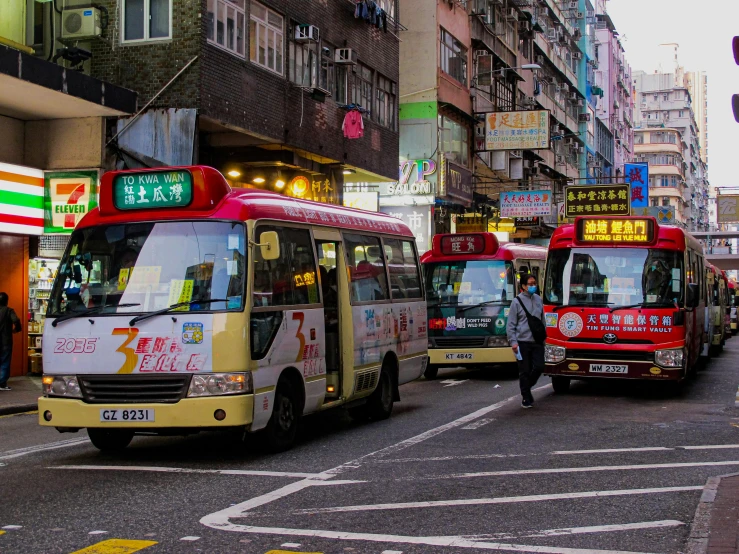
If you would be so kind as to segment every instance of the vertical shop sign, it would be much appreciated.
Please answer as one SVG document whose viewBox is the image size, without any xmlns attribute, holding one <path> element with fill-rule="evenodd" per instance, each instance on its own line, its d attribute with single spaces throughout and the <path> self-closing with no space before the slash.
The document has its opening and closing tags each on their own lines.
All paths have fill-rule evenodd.
<svg viewBox="0 0 739 554">
<path fill-rule="evenodd" d="M 442 167 L 439 184 L 439 196 L 446 197 L 452 201 L 467 206 L 471 205 L 473 197 L 472 184 L 472 173 L 468 170 L 447 160 L 441 153 L 440 155 Z"/>
<path fill-rule="evenodd" d="M 45 183 L 44 200 L 44 233 L 70 233 L 81 219 L 92 209 L 97 206 L 97 192 L 99 174 L 97 170 L 84 171 L 48 172 L 44 174 Z"/>
<path fill-rule="evenodd" d="M 431 217 L 431 206 L 382 206 L 379 211 L 402 220 L 411 230 L 416 238 L 418 252 L 421 254 L 430 249 Z"/>
<path fill-rule="evenodd" d="M 649 204 L 649 167 L 647 163 L 627 163 L 624 165 L 625 173 L 625 181 L 631 185 L 631 204 L 632 212 L 639 212 L 632 215 L 642 215 L 640 208 L 646 208 Z"/>
</svg>

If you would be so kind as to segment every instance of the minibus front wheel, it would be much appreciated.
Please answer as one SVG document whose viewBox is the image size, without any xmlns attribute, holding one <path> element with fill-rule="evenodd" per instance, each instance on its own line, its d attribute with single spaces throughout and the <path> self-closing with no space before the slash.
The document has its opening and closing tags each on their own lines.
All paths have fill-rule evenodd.
<svg viewBox="0 0 739 554">
<path fill-rule="evenodd" d="M 92 444 L 102 452 L 119 452 L 125 449 L 130 443 L 134 435 L 134 431 L 127 429 L 115 429 L 87 428 L 88 435 Z"/>
</svg>

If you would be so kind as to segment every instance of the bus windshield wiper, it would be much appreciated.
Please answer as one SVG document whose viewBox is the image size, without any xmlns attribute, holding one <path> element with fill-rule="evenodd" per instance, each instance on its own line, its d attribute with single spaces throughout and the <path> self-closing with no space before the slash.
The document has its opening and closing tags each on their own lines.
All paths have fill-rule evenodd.
<svg viewBox="0 0 739 554">
<path fill-rule="evenodd" d="M 588 307 L 606 307 L 613 304 L 612 302 L 584 302 L 586 303 L 569 304 L 556 306 L 553 308 L 553 312 L 556 312 L 560 310 L 565 308 Z"/>
<path fill-rule="evenodd" d="M 145 314 L 136 316 L 129 321 L 129 326 L 132 326 L 138 322 L 155 316 L 164 314 L 175 310 L 180 307 L 189 306 L 196 304 L 205 303 L 228 302 L 228 299 L 205 299 L 201 300 L 194 300 L 176 303 L 171 305 L 166 308 Z"/>
<path fill-rule="evenodd" d="M 512 302 L 505 300 L 491 300 L 482 302 L 469 306 L 463 308 L 459 311 L 464 312 L 470 309 L 487 305 L 495 304 L 497 303 L 510 305 Z"/>
<path fill-rule="evenodd" d="M 646 302 L 636 303 L 631 305 L 619 306 L 614 307 L 610 309 L 610 314 L 617 310 L 628 309 L 639 307 L 673 307 L 677 303 L 663 300 L 658 302 Z"/>
<path fill-rule="evenodd" d="M 113 307 L 119 308 L 128 307 L 139 306 L 139 303 L 126 303 L 117 305 L 107 304 L 90 308 L 83 312 L 77 312 L 69 314 L 65 314 L 60 316 L 52 322 L 52 326 L 56 327 L 59 323 L 70 319 L 82 317 L 89 315 L 98 313 L 102 311 L 106 308 Z"/>
</svg>

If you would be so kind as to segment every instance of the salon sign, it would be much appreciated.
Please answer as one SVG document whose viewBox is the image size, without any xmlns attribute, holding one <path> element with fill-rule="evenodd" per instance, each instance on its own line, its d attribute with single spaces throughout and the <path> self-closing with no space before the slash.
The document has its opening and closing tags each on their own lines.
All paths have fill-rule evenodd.
<svg viewBox="0 0 739 554">
<path fill-rule="evenodd" d="M 79 222 L 89 211 L 97 206 L 97 195 L 99 174 L 97 170 L 89 171 L 49 172 L 44 173 L 45 184 L 44 213 L 44 233 L 70 233 Z"/>
</svg>

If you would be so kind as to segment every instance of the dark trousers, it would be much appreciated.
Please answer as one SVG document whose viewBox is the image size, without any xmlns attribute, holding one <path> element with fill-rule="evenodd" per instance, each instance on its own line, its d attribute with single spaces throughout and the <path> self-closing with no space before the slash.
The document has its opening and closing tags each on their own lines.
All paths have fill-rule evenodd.
<svg viewBox="0 0 739 554">
<path fill-rule="evenodd" d="M 10 375 L 10 367 L 12 356 L 12 345 L 8 346 L 0 345 L 0 387 L 7 386 L 7 382 Z"/>
<path fill-rule="evenodd" d="M 544 345 L 531 342 L 519 342 L 518 345 L 522 360 L 518 361 L 519 379 L 522 399 L 533 402 L 533 397 L 531 393 L 531 388 L 535 385 L 542 373 L 545 367 L 544 356 Z"/>
</svg>

